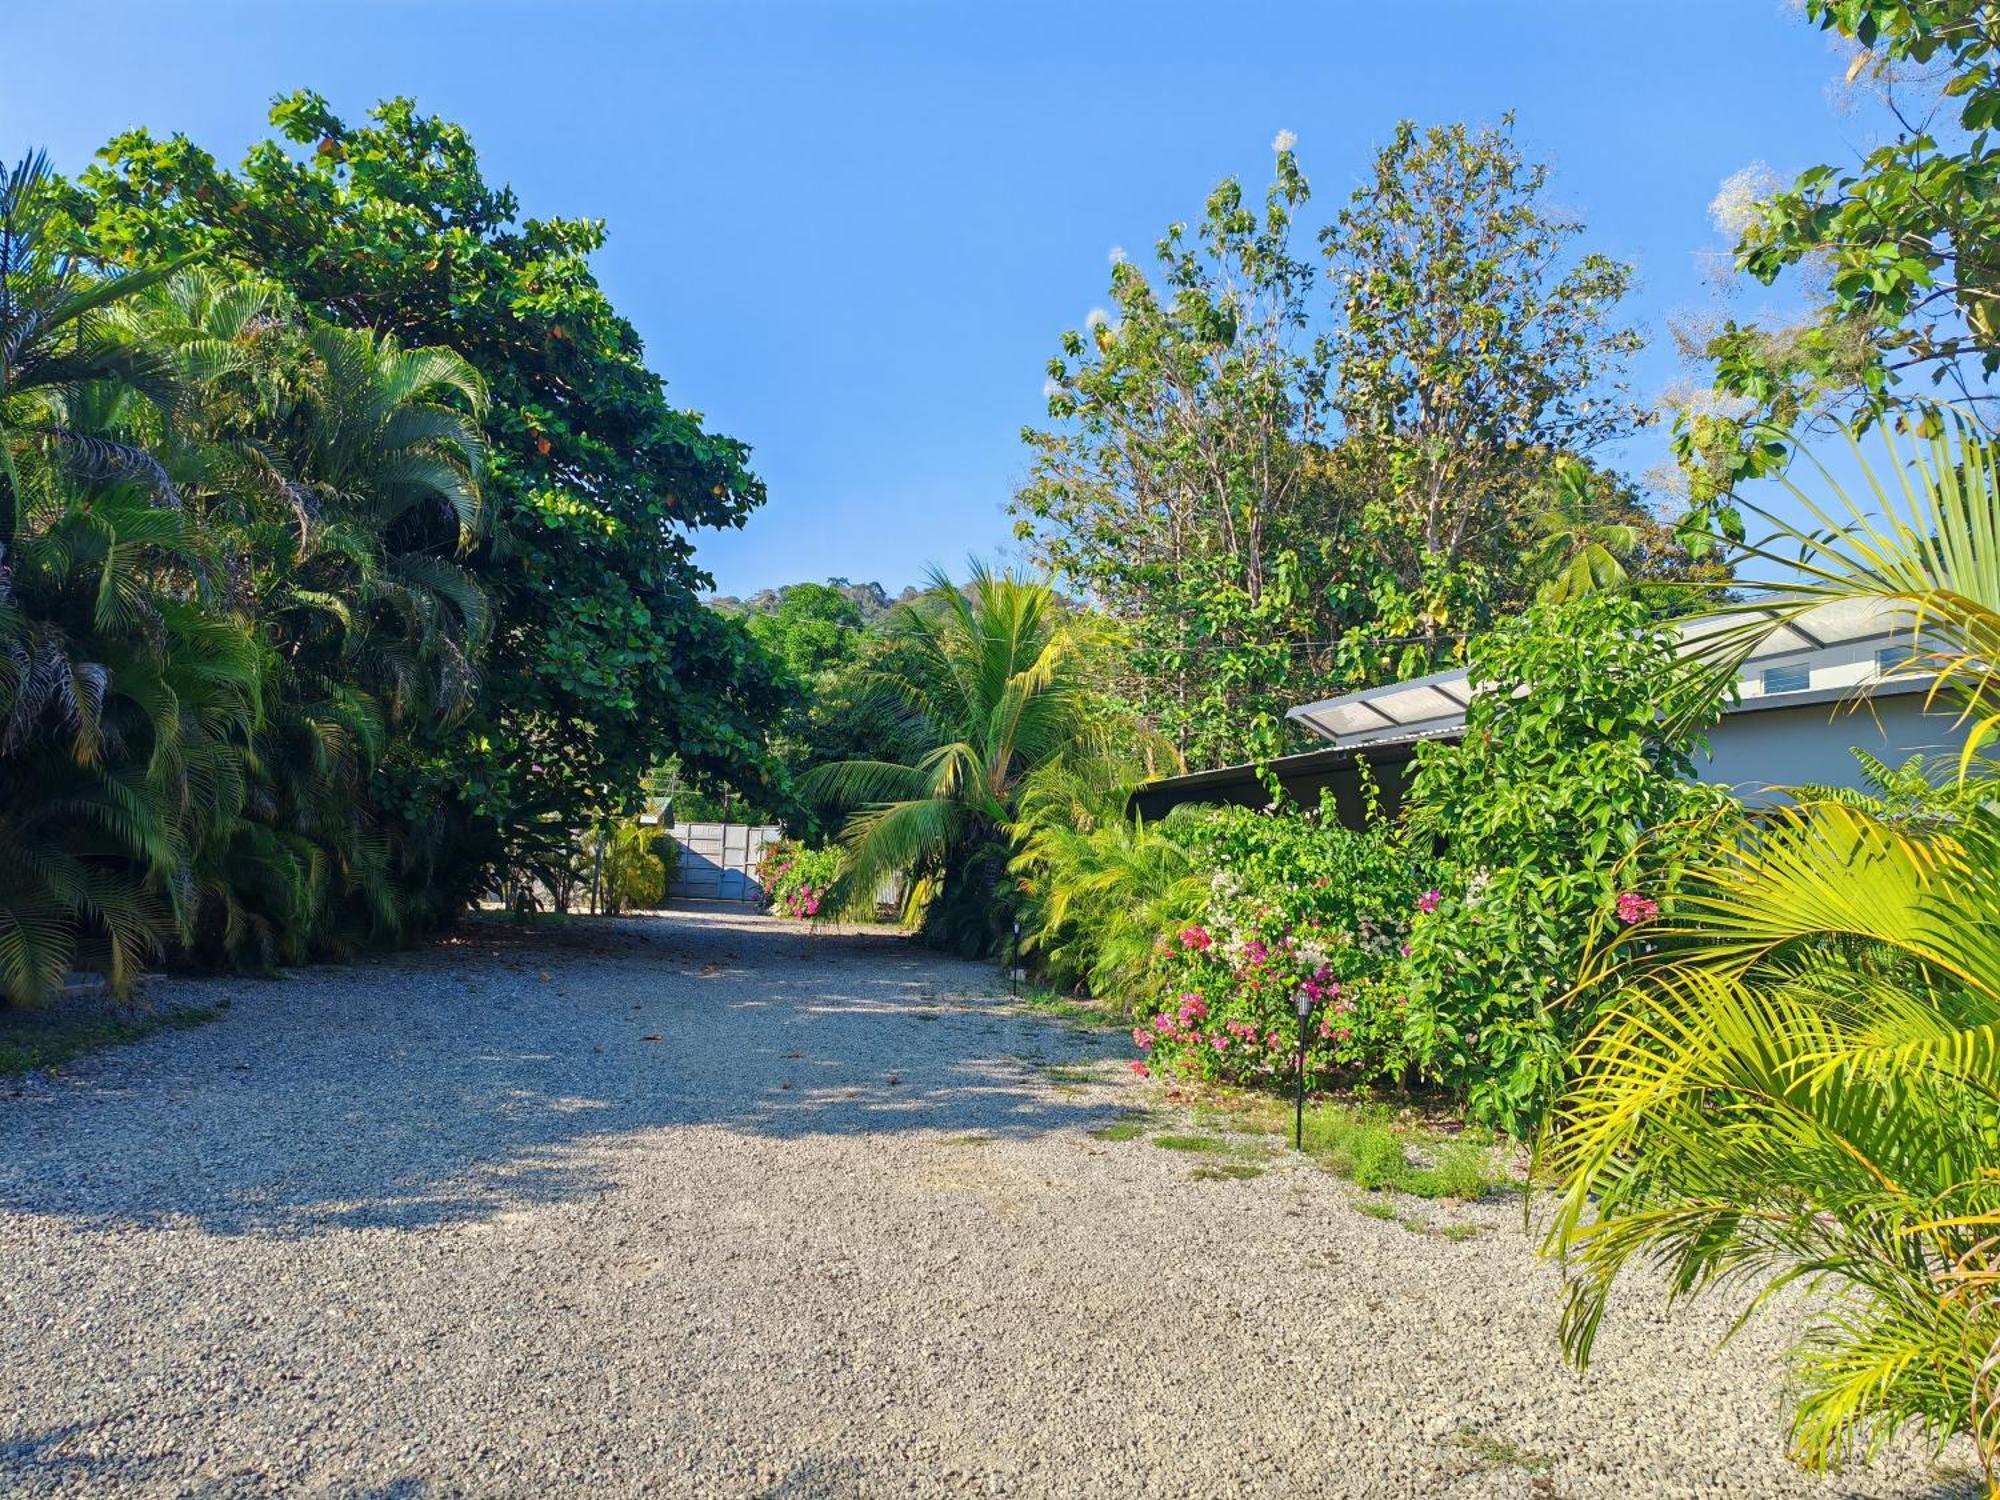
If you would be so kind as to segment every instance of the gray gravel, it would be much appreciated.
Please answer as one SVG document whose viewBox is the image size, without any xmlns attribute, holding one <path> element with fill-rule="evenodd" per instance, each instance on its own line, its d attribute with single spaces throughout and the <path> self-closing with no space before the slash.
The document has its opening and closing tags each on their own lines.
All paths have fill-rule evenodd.
<svg viewBox="0 0 2000 1500">
<path fill-rule="evenodd" d="M 0 1089 L 0 1485 L 6 1495 L 831 1496 L 903 1494 L 1411 1496 L 1956 1495 L 1972 1486 L 1908 1447 L 1837 1483 L 1809 1484 L 1783 1461 L 1773 1359 L 1788 1330 L 1780 1316 L 1718 1351 L 1722 1309 L 1664 1316 L 1649 1299 L 1628 1299 L 1610 1319 L 1587 1378 L 1565 1370 L 1552 1343 L 1557 1289 L 1511 1206 L 1409 1207 L 1430 1222 L 1484 1226 L 1462 1242 L 1361 1215 L 1347 1185 L 1282 1161 L 1254 1181 L 1198 1180 L 1199 1158 L 1089 1132 L 1158 1096 L 1122 1072 L 1124 1037 L 1093 1037 L 1010 1008 L 985 969 L 930 956 L 882 935 L 821 936 L 753 917 L 679 914 L 522 935 L 501 927 L 416 955 L 268 981 L 157 982 L 163 1003 L 232 1002 L 225 1018 Z M 1074 1081 L 1094 1056 L 1103 1082 Z"/>
</svg>

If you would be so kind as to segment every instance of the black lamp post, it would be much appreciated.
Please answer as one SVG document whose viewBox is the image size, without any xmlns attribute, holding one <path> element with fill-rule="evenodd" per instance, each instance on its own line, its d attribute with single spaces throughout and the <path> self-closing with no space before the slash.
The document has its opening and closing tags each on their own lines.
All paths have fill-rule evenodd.
<svg viewBox="0 0 2000 1500">
<path fill-rule="evenodd" d="M 1304 1092 L 1307 1025 L 1312 1007 L 1312 998 L 1302 987 L 1296 998 L 1296 1010 L 1298 1021 L 1298 1044 L 1296 1076 L 1295 1123 L 1295 1150 L 1302 1150 L 1303 1102 Z"/>
</svg>

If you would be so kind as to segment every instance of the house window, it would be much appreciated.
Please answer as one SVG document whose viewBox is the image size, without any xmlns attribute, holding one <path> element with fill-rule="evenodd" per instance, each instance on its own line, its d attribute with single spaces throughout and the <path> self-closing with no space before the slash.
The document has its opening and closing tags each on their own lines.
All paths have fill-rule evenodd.
<svg viewBox="0 0 2000 1500">
<path fill-rule="evenodd" d="M 1810 687 L 1810 675 L 1808 667 L 1802 664 L 1766 668 L 1762 675 L 1762 691 L 1766 696 L 1785 693 L 1804 691 Z"/>
<path fill-rule="evenodd" d="M 1877 649 L 1875 653 L 1875 669 L 1878 675 L 1887 675 L 1914 659 L 1917 653 L 1914 647 L 1909 645 L 1896 645 Z"/>
</svg>

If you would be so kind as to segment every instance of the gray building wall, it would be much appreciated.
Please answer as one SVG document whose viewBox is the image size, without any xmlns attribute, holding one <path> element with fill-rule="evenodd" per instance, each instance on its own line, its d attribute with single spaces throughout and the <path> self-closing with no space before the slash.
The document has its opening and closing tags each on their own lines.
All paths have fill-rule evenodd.
<svg viewBox="0 0 2000 1500">
<path fill-rule="evenodd" d="M 1915 754 L 1955 756 L 1964 744 L 1963 730 L 1954 726 L 1955 712 L 1941 704 L 1935 712 L 1925 713 L 1923 692 L 1879 692 L 1856 701 L 1843 695 L 1828 701 L 1729 714 L 1710 732 L 1711 759 L 1696 764 L 1702 780 L 1731 787 L 1747 799 L 1758 800 L 1768 787 L 1816 784 L 1861 787 L 1861 768 L 1848 747 L 1857 747 L 1894 766 Z"/>
</svg>

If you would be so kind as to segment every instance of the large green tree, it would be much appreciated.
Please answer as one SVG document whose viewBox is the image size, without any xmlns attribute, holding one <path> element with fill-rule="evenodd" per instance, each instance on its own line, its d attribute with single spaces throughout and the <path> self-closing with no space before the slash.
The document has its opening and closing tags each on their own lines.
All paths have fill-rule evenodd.
<svg viewBox="0 0 2000 1500">
<path fill-rule="evenodd" d="M 1310 194 L 1288 140 L 1280 138 L 1273 184 L 1259 207 L 1249 203 L 1233 178 L 1214 189 L 1198 226 L 1174 223 L 1157 245 L 1154 276 L 1123 256 L 1114 263 L 1110 293 L 1114 308 L 1065 333 L 1048 369 L 1050 429 L 1023 433 L 1035 456 L 1033 475 L 1014 500 L 1018 532 L 1045 562 L 1129 628 L 1130 653 L 1107 675 L 1196 763 L 1215 763 L 1284 748 L 1283 712 L 1316 666 L 1328 672 L 1340 608 L 1323 583 L 1342 544 L 1338 486 L 1313 449 L 1323 425 L 1324 352 L 1308 329 L 1312 268 L 1291 246 L 1294 216 Z"/>
<path fill-rule="evenodd" d="M 1631 284 L 1631 267 L 1580 247 L 1584 225 L 1549 203 L 1546 166 L 1527 160 L 1514 139 L 1511 115 L 1494 127 L 1399 125 L 1366 179 L 1322 236 L 1333 304 L 1331 389 L 1347 459 L 1359 468 L 1377 515 L 1366 529 L 1382 550 L 1376 587 L 1381 631 L 1433 640 L 1467 631 L 1497 604 L 1518 603 L 1530 582 L 1516 567 L 1518 525 L 1537 508 L 1536 492 L 1560 456 L 1586 454 L 1629 431 L 1641 417 L 1626 397 L 1621 366 L 1641 342 L 1618 309 Z"/>
<path fill-rule="evenodd" d="M 489 530 L 468 562 L 492 604 L 490 664 L 474 714 L 445 747 L 400 767 L 401 818 L 426 828 L 464 889 L 549 828 L 575 828 L 634 797 L 643 771 L 671 751 L 695 774 L 755 787 L 763 781 L 762 731 L 778 700 L 762 652 L 698 601 L 709 581 L 692 559 L 692 529 L 738 525 L 764 497 L 741 442 L 709 432 L 695 414 L 671 406 L 632 329 L 601 292 L 588 261 L 605 236 L 596 220 L 522 218 L 512 192 L 487 183 L 466 132 L 399 99 L 381 105 L 359 126 L 340 119 L 317 94 L 284 97 L 270 115 L 279 137 L 256 145 L 233 173 L 183 136 L 121 135 L 77 181 L 67 203 L 78 245 L 109 264 L 148 266 L 190 253 L 277 283 L 311 313 L 337 324 L 451 349 L 479 372 L 491 397 L 485 420 Z"/>
<path fill-rule="evenodd" d="M 1524 159 L 1510 130 L 1403 124 L 1323 238 L 1331 308 L 1315 299 L 1317 268 L 1293 247 L 1295 221 L 1310 193 L 1287 135 L 1278 138 L 1275 181 L 1258 206 L 1230 179 L 1211 193 L 1199 226 L 1170 226 L 1151 274 L 1121 257 L 1112 270 L 1111 309 L 1066 334 L 1049 370 L 1049 428 L 1026 431 L 1035 469 L 1015 499 L 1018 533 L 1056 573 L 1128 628 L 1130 647 L 1106 668 L 1104 680 L 1197 764 L 1270 756 L 1288 747 L 1287 706 L 1433 666 L 1497 609 L 1524 600 L 1539 580 L 1521 566 L 1540 492 L 1558 460 L 1579 459 L 1638 420 L 1620 385 L 1621 364 L 1638 339 L 1617 317 L 1630 268 L 1580 248 L 1581 225 L 1548 207 L 1545 169 Z M 1673 566 L 1665 548 L 1638 549 L 1633 572 Z"/>
<path fill-rule="evenodd" d="M 1810 22 L 1854 47 L 1847 79 L 1874 85 L 1894 124 L 1886 140 L 1845 167 L 1816 164 L 1788 185 L 1760 195 L 1748 180 L 1731 183 L 1717 206 L 1736 233 L 1735 265 L 1764 285 L 1795 276 L 1815 305 L 1791 323 L 1728 321 L 1702 341 L 1701 351 L 1715 366 L 1715 394 L 1689 405 L 1677 419 L 1676 445 L 1688 477 L 1690 506 L 1682 530 L 1699 547 L 1744 535 L 1735 486 L 1782 469 L 1793 450 L 1789 434 L 1842 416 L 1862 426 L 1882 414 L 1945 395 L 1976 415 L 1987 430 L 2000 430 L 1993 379 L 2000 370 L 2000 105 L 2000 11 L 1988 0 L 1805 0 Z"/>
</svg>

